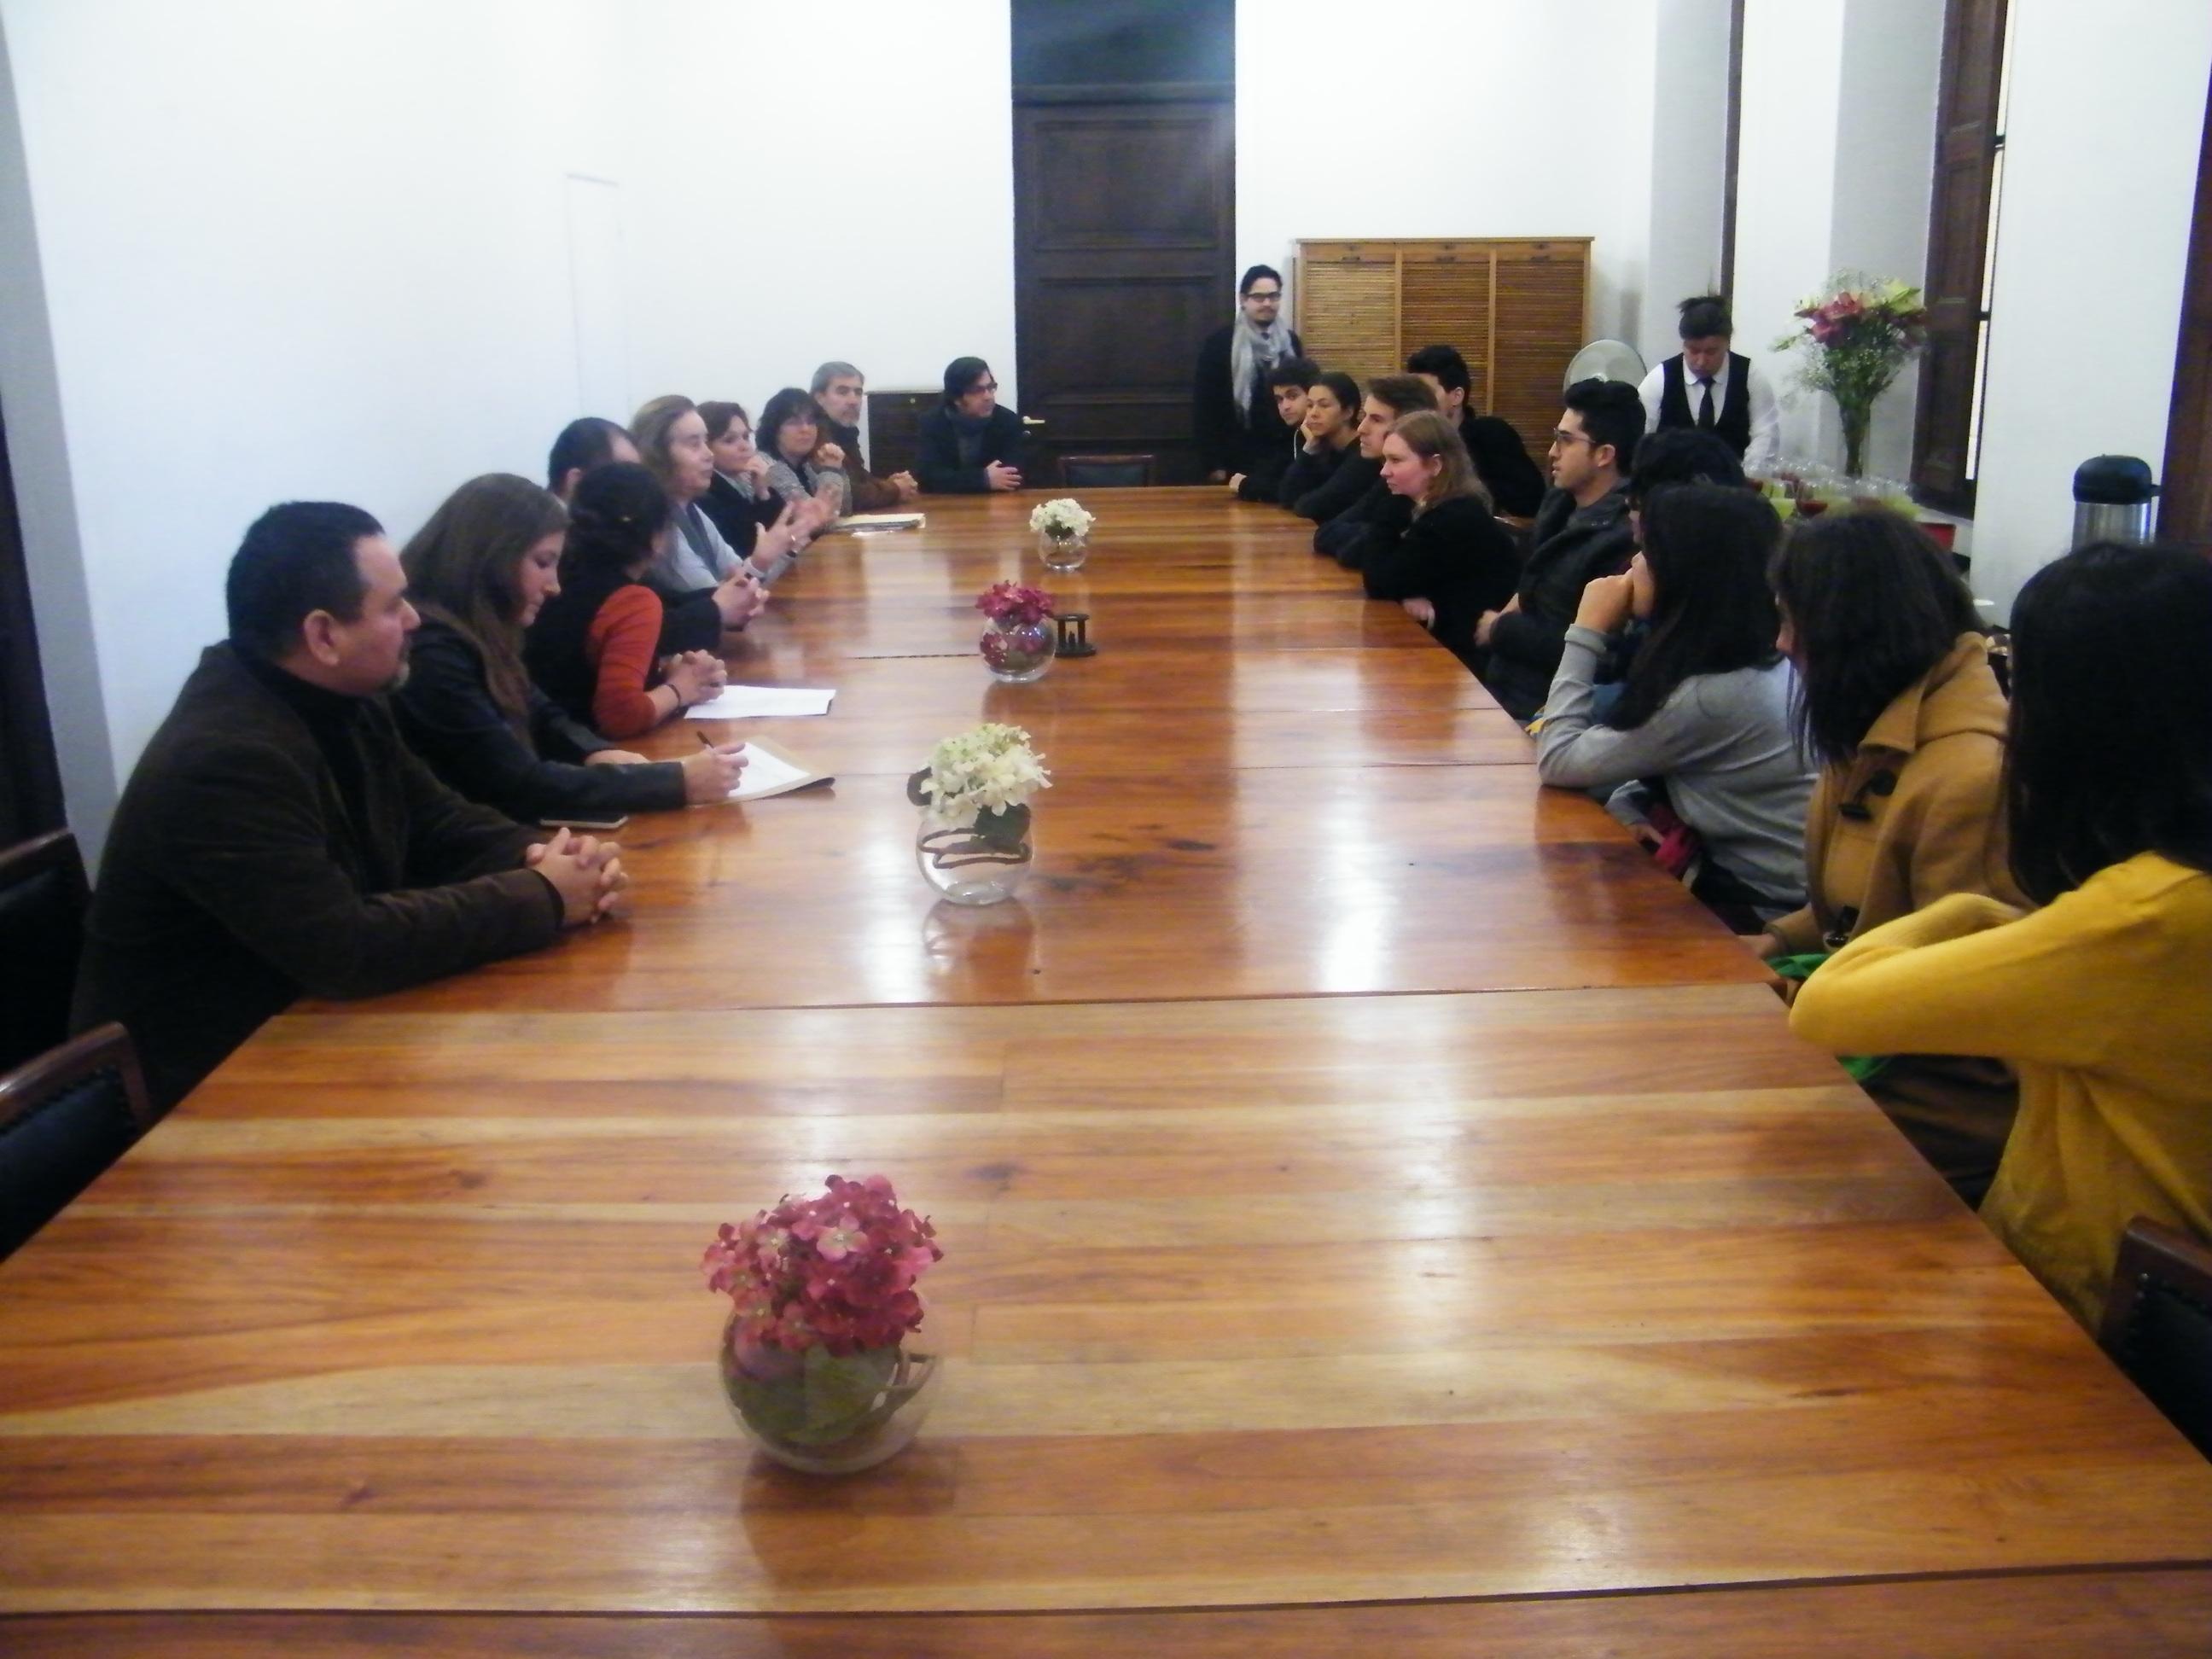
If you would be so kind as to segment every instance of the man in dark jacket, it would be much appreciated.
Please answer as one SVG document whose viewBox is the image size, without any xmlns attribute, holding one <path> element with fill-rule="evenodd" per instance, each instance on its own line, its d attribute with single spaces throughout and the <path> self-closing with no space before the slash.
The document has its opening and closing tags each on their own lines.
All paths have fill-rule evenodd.
<svg viewBox="0 0 2212 1659">
<path fill-rule="evenodd" d="M 1541 708 L 1563 653 L 1565 629 L 1571 623 L 1589 581 L 1625 571 L 1635 550 L 1625 480 L 1644 428 L 1643 406 L 1634 385 L 1591 378 L 1568 388 L 1549 454 L 1553 485 L 1537 514 L 1530 548 L 1515 597 L 1503 611 L 1485 612 L 1477 625 L 1476 643 L 1491 653 L 1483 682 L 1507 712 L 1524 725 Z"/>
<path fill-rule="evenodd" d="M 1249 472 L 1290 441 L 1291 429 L 1279 416 L 1266 379 L 1270 369 L 1305 355 L 1299 337 L 1280 317 L 1284 290 L 1280 274 L 1269 265 L 1252 265 L 1239 283 L 1239 313 L 1235 320 L 1210 334 L 1201 344 L 1195 371 L 1194 397 L 1194 434 L 1206 483 L 1223 483 L 1233 473 Z"/>
<path fill-rule="evenodd" d="M 1412 520 L 1412 502 L 1391 492 L 1381 477 L 1382 445 L 1395 422 L 1407 413 L 1436 408 L 1435 394 L 1423 379 L 1409 374 L 1378 376 L 1368 382 L 1357 440 L 1363 465 L 1358 472 L 1347 466 L 1331 482 L 1364 477 L 1366 481 L 1355 499 L 1317 526 L 1314 550 L 1334 556 L 1348 569 L 1363 569 L 1368 552 L 1379 542 L 1395 542 Z"/>
<path fill-rule="evenodd" d="M 1479 414 L 1471 404 L 1472 375 L 1462 354 L 1449 344 L 1424 346 L 1408 356 L 1406 371 L 1425 380 L 1437 394 L 1438 410 L 1456 425 L 1478 474 L 1491 495 L 1494 513 L 1519 519 L 1531 519 L 1540 505 L 1545 490 L 1544 480 L 1512 425 L 1498 416 Z"/>
<path fill-rule="evenodd" d="M 349 998 L 387 992 L 549 943 L 561 927 L 585 926 L 606 914 L 624 881 L 616 846 L 557 833 L 552 842 L 447 789 L 403 744 L 380 695 L 404 678 L 409 635 L 417 623 L 396 553 L 368 514 L 337 503 L 291 503 L 271 509 L 248 532 L 228 574 L 229 641 L 209 648 L 138 763 L 115 816 L 90 914 L 73 1016 L 78 1028 L 119 1019 L 136 1040 L 156 1106 L 172 1106 L 264 1020 L 301 994 Z"/>
<path fill-rule="evenodd" d="M 835 360 L 818 366 L 810 388 L 824 416 L 822 439 L 842 451 L 841 465 L 849 482 L 851 513 L 872 513 L 890 510 L 916 499 L 921 487 L 911 474 L 903 471 L 879 478 L 869 471 L 861 452 L 859 419 L 865 395 L 865 379 L 854 365 Z"/>
<path fill-rule="evenodd" d="M 997 404 L 998 382 L 986 361 L 968 356 L 953 361 L 945 370 L 943 402 L 922 415 L 917 434 L 917 472 L 921 489 L 932 494 L 979 494 L 1020 490 L 1024 485 L 1024 423 L 1016 410 Z"/>
</svg>

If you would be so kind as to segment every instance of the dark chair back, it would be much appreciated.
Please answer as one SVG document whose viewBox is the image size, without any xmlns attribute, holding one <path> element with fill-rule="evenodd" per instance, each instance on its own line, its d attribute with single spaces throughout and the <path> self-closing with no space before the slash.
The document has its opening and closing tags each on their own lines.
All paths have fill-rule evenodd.
<svg viewBox="0 0 2212 1659">
<path fill-rule="evenodd" d="M 2178 1231 L 2138 1216 L 2124 1231 L 2099 1340 L 2140 1389 L 2200 1451 L 2212 1458 L 2212 1248 Z"/>
<path fill-rule="evenodd" d="M 122 1026 L 112 1024 L 97 1028 L 0 1077 L 0 1259 L 16 1249 L 113 1163 L 155 1120 L 134 1048 Z"/>
<path fill-rule="evenodd" d="M 1063 486 L 1073 489 L 1148 487 L 1153 483 L 1155 456 L 1148 454 L 1068 454 L 1061 456 L 1060 465 Z"/>
<path fill-rule="evenodd" d="M 72 833 L 57 830 L 0 850 L 0 956 L 7 962 L 6 994 L 0 997 L 0 1073 L 62 1043 L 68 1036 L 70 1007 L 81 951 L 88 894 L 84 868 Z"/>
</svg>

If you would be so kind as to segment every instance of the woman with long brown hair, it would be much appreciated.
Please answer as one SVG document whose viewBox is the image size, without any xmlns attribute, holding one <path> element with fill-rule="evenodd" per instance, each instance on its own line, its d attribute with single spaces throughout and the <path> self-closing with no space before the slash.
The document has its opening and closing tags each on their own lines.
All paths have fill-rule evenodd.
<svg viewBox="0 0 2212 1659">
<path fill-rule="evenodd" d="M 1475 666 L 1474 624 L 1484 611 L 1504 605 L 1514 590 L 1519 569 L 1511 538 L 1490 513 L 1490 497 L 1455 426 L 1440 413 L 1423 409 L 1403 416 L 1394 423 L 1382 441 L 1382 480 L 1392 494 L 1412 502 L 1413 518 L 1401 533 L 1376 535 L 1364 556 L 1361 570 L 1370 598 L 1397 600 L 1471 668 Z"/>
<path fill-rule="evenodd" d="M 396 717 L 411 747 L 457 792 L 525 822 L 598 820 L 725 798 L 743 763 L 735 747 L 702 750 L 679 763 L 650 763 L 566 715 L 530 678 L 522 655 L 524 634 L 548 599 L 560 592 L 558 571 L 569 514 L 550 492 L 516 475 L 489 474 L 468 481 L 447 499 L 400 556 L 422 622 L 412 640 L 409 674 L 393 699 Z"/>
</svg>

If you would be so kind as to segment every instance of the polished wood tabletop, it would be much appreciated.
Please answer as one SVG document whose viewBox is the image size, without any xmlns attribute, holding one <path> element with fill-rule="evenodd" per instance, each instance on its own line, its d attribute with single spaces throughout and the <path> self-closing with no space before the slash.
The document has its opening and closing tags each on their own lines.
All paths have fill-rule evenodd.
<svg viewBox="0 0 2212 1659">
<path fill-rule="evenodd" d="M 2201 1652 L 2212 1622 L 2212 1475 L 1833 1066 L 1793 1039 L 1760 969 L 1589 802 L 1538 787 L 1526 738 L 1396 606 L 1373 605 L 1281 514 L 1194 489 L 1097 493 L 1092 562 L 1071 577 L 1040 570 L 1020 499 L 929 503 L 926 530 L 811 549 L 732 664 L 738 680 L 836 688 L 830 716 L 733 725 L 837 775 L 828 790 L 635 820 L 621 836 L 638 884 L 629 918 L 553 949 L 401 995 L 280 1016 L 0 1273 L 0 1641 L 8 1654 L 981 1654 Z M 885 1174 L 937 1223 L 948 1255 L 925 1285 L 946 1384 L 920 1441 L 878 1470 L 817 1482 L 755 1457 L 727 1418 L 712 1359 L 723 1312 L 695 1270 L 713 1228 L 836 1172 Z M 903 781 L 934 741 L 984 716 L 1027 726 L 1056 775 L 1037 803 L 1038 866 L 1016 903 L 973 913 L 936 904 L 915 869 Z M 1089 613 L 1099 652 L 1026 687 L 992 684 L 974 652 L 975 592 L 1019 574 Z"/>
</svg>

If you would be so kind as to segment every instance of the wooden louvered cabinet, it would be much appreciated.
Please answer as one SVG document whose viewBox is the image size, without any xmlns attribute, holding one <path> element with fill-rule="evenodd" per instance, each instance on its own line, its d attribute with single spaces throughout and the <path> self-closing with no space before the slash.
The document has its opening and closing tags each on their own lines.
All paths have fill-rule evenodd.
<svg viewBox="0 0 2212 1659">
<path fill-rule="evenodd" d="M 1295 285 L 1296 325 L 1310 356 L 1328 369 L 1340 369 L 1360 380 L 1401 370 L 1407 355 L 1425 344 L 1452 343 L 1468 362 L 1474 407 L 1509 420 L 1540 464 L 1559 411 L 1563 376 L 1575 353 L 1587 342 L 1587 302 L 1590 238 L 1310 240 L 1298 242 Z"/>
</svg>

